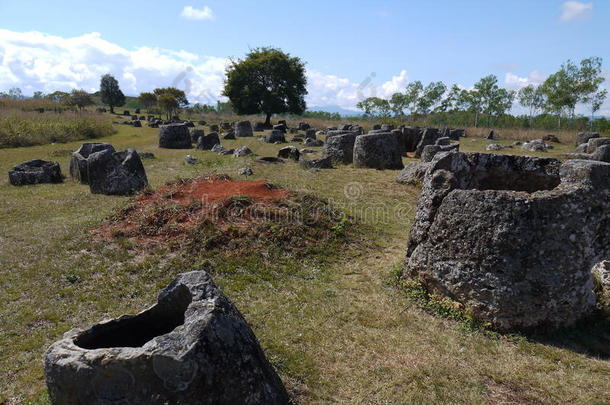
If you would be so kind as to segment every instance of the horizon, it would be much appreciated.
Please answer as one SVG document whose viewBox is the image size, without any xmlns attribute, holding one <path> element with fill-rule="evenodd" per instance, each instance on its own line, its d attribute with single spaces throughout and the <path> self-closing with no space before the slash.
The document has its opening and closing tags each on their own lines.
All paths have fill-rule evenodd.
<svg viewBox="0 0 610 405">
<path fill-rule="evenodd" d="M 191 101 L 210 105 L 221 99 L 225 66 L 229 59 L 242 59 L 249 49 L 261 46 L 277 47 L 307 62 L 308 110 L 340 109 L 359 113 L 355 103 L 369 96 L 388 98 L 395 92 L 403 91 L 408 82 L 419 80 L 425 83 L 437 81 L 469 88 L 482 77 L 492 73 L 498 77 L 500 85 L 514 91 L 529 84 L 539 84 L 568 60 L 578 62 L 585 57 L 598 56 L 604 59 L 604 88 L 610 88 L 608 68 L 610 45 L 598 39 L 610 35 L 610 28 L 604 25 L 610 14 L 610 5 L 597 1 L 585 2 L 547 0 L 535 3 L 519 0 L 504 4 L 489 4 L 480 0 L 473 0 L 461 4 L 445 1 L 422 4 L 388 1 L 381 4 L 349 4 L 349 15 L 345 11 L 345 1 L 329 4 L 315 1 L 307 8 L 264 1 L 255 8 L 246 6 L 244 2 L 196 1 L 154 5 L 138 0 L 129 5 L 130 10 L 147 10 L 151 16 L 160 15 L 151 25 L 149 18 L 133 19 L 130 13 L 122 13 L 122 3 L 111 1 L 101 4 L 84 4 L 71 0 L 58 5 L 0 0 L 0 92 L 18 86 L 27 96 L 36 91 L 48 92 L 81 88 L 92 93 L 98 89 L 100 76 L 108 72 L 116 77 L 126 95 L 136 96 L 141 92 L 172 85 L 185 90 Z M 606 101 L 596 116 L 610 116 L 610 99 Z M 575 112 L 587 116 L 587 107 L 580 105 Z M 255 24 L 269 18 L 271 23 Z M 521 109 L 515 102 L 512 111 Z"/>
</svg>

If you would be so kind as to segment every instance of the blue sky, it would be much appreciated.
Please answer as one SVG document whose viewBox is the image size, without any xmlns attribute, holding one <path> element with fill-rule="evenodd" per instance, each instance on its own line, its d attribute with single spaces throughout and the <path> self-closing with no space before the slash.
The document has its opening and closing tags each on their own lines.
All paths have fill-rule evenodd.
<svg viewBox="0 0 610 405">
<path fill-rule="evenodd" d="M 149 90 L 151 86 L 169 85 L 181 77 L 187 78 L 193 99 L 212 99 L 218 96 L 222 83 L 222 71 L 227 57 L 240 58 L 251 48 L 270 44 L 306 60 L 310 84 L 309 104 L 331 104 L 351 108 L 362 95 L 386 96 L 412 80 L 441 80 L 448 84 L 456 83 L 468 87 L 485 74 L 495 73 L 503 85 L 513 88 L 541 81 L 567 59 L 578 60 L 590 56 L 604 57 L 604 69 L 610 70 L 610 1 L 515 0 L 511 1 L 475 0 L 453 1 L 331 1 L 285 2 L 224 0 L 155 2 L 151 1 L 64 1 L 0 0 L 0 91 L 15 85 L 23 88 L 25 92 L 54 87 L 95 87 L 104 68 L 116 75 L 127 93 Z M 374 87 L 358 92 L 358 85 L 368 78 Z M 603 109 L 610 115 L 608 104 Z"/>
</svg>

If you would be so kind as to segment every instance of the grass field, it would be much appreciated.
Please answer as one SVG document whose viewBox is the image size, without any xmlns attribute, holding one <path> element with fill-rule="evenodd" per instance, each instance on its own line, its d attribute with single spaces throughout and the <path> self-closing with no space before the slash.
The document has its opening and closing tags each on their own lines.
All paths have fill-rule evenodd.
<svg viewBox="0 0 610 405">
<path fill-rule="evenodd" d="M 209 152 L 160 149 L 156 146 L 156 130 L 117 125 L 118 133 L 99 140 L 110 142 L 119 150 L 130 146 L 157 156 L 144 162 L 152 189 L 177 179 L 223 172 L 237 178 L 237 168 L 249 165 L 256 173 L 250 179 L 264 179 L 291 190 L 312 193 L 330 202 L 351 217 L 347 241 L 303 260 L 284 261 L 281 266 L 247 257 L 209 257 L 217 269 L 213 277 L 243 313 L 297 403 L 308 404 L 336 403 L 349 404 L 522 404 L 606 404 L 610 402 L 610 362 L 584 353 L 559 335 L 546 341 L 519 336 L 497 336 L 428 310 L 405 291 L 395 286 L 393 279 L 401 263 L 419 192 L 416 188 L 395 183 L 396 171 L 357 170 L 347 166 L 311 174 L 291 162 L 280 165 L 266 165 Z M 9 186 L 6 174 L 13 165 L 34 158 L 59 161 L 66 175 L 70 154 L 81 142 L 0 149 L 0 246 L 0 404 L 48 404 L 42 369 L 42 356 L 48 345 L 68 330 L 122 314 L 138 312 L 154 302 L 157 294 L 176 274 L 202 267 L 204 259 L 183 254 L 179 248 L 167 246 L 145 253 L 129 242 L 109 243 L 93 239 L 89 232 L 131 199 L 90 194 L 89 189 L 68 179 L 61 185 Z M 249 146 L 257 155 L 275 156 L 279 146 L 244 138 L 223 143 L 225 147 Z M 462 151 L 483 151 L 488 142 L 480 138 L 463 139 Z M 200 165 L 184 165 L 187 152 L 201 159 Z M 545 157 L 571 150 L 573 145 L 561 144 Z M 505 149 L 505 153 L 522 153 L 522 149 Z M 511 140 L 502 138 L 500 143 L 511 144 Z"/>
</svg>

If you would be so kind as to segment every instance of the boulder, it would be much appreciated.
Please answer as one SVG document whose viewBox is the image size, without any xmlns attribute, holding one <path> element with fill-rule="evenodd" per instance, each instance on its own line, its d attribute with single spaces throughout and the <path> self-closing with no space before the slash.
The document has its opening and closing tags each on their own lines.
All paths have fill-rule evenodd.
<svg viewBox="0 0 610 405">
<path fill-rule="evenodd" d="M 131 114 L 129 110 L 124 110 L 123 115 L 124 116 L 130 116 Z"/>
<path fill-rule="evenodd" d="M 421 140 L 423 132 L 420 128 L 416 127 L 405 127 L 401 129 L 402 135 L 400 139 L 403 145 L 401 149 L 404 153 L 408 153 L 415 152 L 419 143 Z"/>
<path fill-rule="evenodd" d="M 324 145 L 324 142 L 318 139 L 306 138 L 304 142 L 304 146 L 307 147 L 320 147 Z"/>
<path fill-rule="evenodd" d="M 588 140 L 585 152 L 587 153 L 591 153 L 595 152 L 598 147 L 605 145 L 610 145 L 610 137 L 604 137 L 602 138 L 592 138 Z"/>
<path fill-rule="evenodd" d="M 450 145 L 450 138 L 448 137 L 441 137 L 436 140 L 435 145 L 445 146 Z"/>
<path fill-rule="evenodd" d="M 261 132 L 265 130 L 265 126 L 263 122 L 257 122 L 254 124 L 253 131 L 257 132 Z"/>
<path fill-rule="evenodd" d="M 210 131 L 213 132 L 218 132 L 220 130 L 219 126 L 214 124 L 215 125 L 210 125 Z"/>
<path fill-rule="evenodd" d="M 449 132 L 449 138 L 452 140 L 460 141 L 458 140 L 462 137 L 466 137 L 466 133 L 464 129 L 451 129 Z"/>
<path fill-rule="evenodd" d="M 302 123 L 299 123 L 298 128 L 299 130 L 304 131 L 311 129 L 310 124 L 304 122 L 300 122 Z"/>
<path fill-rule="evenodd" d="M 552 147 L 541 139 L 536 139 L 525 143 L 521 146 L 522 149 L 534 152 L 546 152 L 549 148 L 553 148 Z"/>
<path fill-rule="evenodd" d="M 83 184 L 88 184 L 88 160 L 91 154 L 105 150 L 108 150 L 113 153 L 116 151 L 110 143 L 85 143 L 80 146 L 78 150 L 72 153 L 70 163 L 70 176 Z"/>
<path fill-rule="evenodd" d="M 306 159 L 301 155 L 299 162 L 300 166 L 306 169 L 329 169 L 333 168 L 332 161 L 331 157 L 326 157 L 318 159 L 310 160 Z"/>
<path fill-rule="evenodd" d="M 236 138 L 235 133 L 234 131 L 230 131 L 222 135 L 223 139 L 228 140 L 235 140 Z"/>
<path fill-rule="evenodd" d="M 305 132 L 305 138 L 308 139 L 317 139 L 316 136 L 316 130 L 314 129 L 307 129 Z"/>
<path fill-rule="evenodd" d="M 278 124 L 273 126 L 273 131 L 279 131 L 283 133 L 286 133 L 287 131 L 287 126 L 284 124 Z"/>
<path fill-rule="evenodd" d="M 190 131 L 191 137 L 191 142 L 196 144 L 199 138 L 200 137 L 205 136 L 205 133 L 203 129 L 194 129 Z"/>
<path fill-rule="evenodd" d="M 504 149 L 504 146 L 501 145 L 496 143 L 490 143 L 486 148 L 487 151 L 498 151 Z"/>
<path fill-rule="evenodd" d="M 135 150 L 131 149 L 121 152 L 113 152 L 110 148 L 91 154 L 87 160 L 88 180 L 90 191 L 94 194 L 117 195 L 131 195 L 145 188 L 148 184 L 147 177 L 139 155 Z"/>
<path fill-rule="evenodd" d="M 610 163 L 610 144 L 606 144 L 599 147 L 591 154 L 591 160 L 599 161 L 603 162 Z"/>
<path fill-rule="evenodd" d="M 134 127 L 142 127 L 141 121 L 137 120 L 139 121 L 134 121 L 133 124 Z"/>
<path fill-rule="evenodd" d="M 155 155 L 153 153 L 149 152 L 138 152 L 140 159 L 154 159 L 155 157 Z"/>
<path fill-rule="evenodd" d="M 282 158 L 291 159 L 293 160 L 298 161 L 300 157 L 300 153 L 298 149 L 296 147 L 292 146 L 286 146 L 288 147 L 281 148 L 278 152 L 278 157 Z"/>
<path fill-rule="evenodd" d="M 436 141 L 440 136 L 439 135 L 438 129 L 434 128 L 425 128 L 421 130 L 421 136 L 419 141 L 415 150 L 415 157 L 420 157 L 424 147 L 428 145 L 435 145 Z"/>
<path fill-rule="evenodd" d="M 385 132 L 390 132 L 395 129 L 395 126 L 393 125 L 387 124 L 383 124 L 380 129 Z"/>
<path fill-rule="evenodd" d="M 422 153 L 421 160 L 423 162 L 431 162 L 438 152 L 442 152 L 459 151 L 459 142 L 454 144 L 444 145 L 427 145 L 424 149 Z"/>
<path fill-rule="evenodd" d="M 188 149 L 192 148 L 191 136 L 188 128 L 185 124 L 179 123 L 174 123 L 161 126 L 159 134 L 159 148 L 178 149 Z"/>
<path fill-rule="evenodd" d="M 411 162 L 406 164 L 404 168 L 401 170 L 397 176 L 396 181 L 402 184 L 418 185 L 423 183 L 425 177 L 428 170 L 431 166 L 431 163 L 419 162 Z"/>
<path fill-rule="evenodd" d="M 244 146 L 241 147 L 234 150 L 234 157 L 242 157 L 250 155 L 254 154 L 253 153 L 248 147 Z"/>
<path fill-rule="evenodd" d="M 235 136 L 238 137 L 251 137 L 253 136 L 253 132 L 252 127 L 250 121 L 241 121 L 236 123 L 235 128 Z"/>
<path fill-rule="evenodd" d="M 595 281 L 594 285 L 596 286 L 597 298 L 601 305 L 606 309 L 610 309 L 610 260 L 605 260 L 593 266 L 592 273 Z"/>
<path fill-rule="evenodd" d="M 353 162 L 355 167 L 360 168 L 391 169 L 402 169 L 403 167 L 400 150 L 399 140 L 397 134 L 387 133 L 379 134 L 368 134 L 357 136 L 355 142 L 353 154 Z"/>
<path fill-rule="evenodd" d="M 47 183 L 59 183 L 63 182 L 63 179 L 59 164 L 60 163 L 35 159 L 20 164 L 12 168 L 9 172 L 9 180 L 11 185 L 18 186 Z"/>
<path fill-rule="evenodd" d="M 243 167 L 245 168 L 241 168 L 238 170 L 238 174 L 241 175 L 246 176 L 250 176 L 254 174 L 252 169 L 248 167 Z"/>
<path fill-rule="evenodd" d="M 189 128 L 194 128 L 195 126 L 195 124 L 191 121 L 187 121 L 183 123 L 185 124 L 184 125 L 188 127 Z"/>
<path fill-rule="evenodd" d="M 589 140 L 594 138 L 598 138 L 600 137 L 599 133 L 588 132 L 584 132 L 578 134 L 575 142 L 576 146 L 588 143 Z"/>
<path fill-rule="evenodd" d="M 547 134 L 541 139 L 545 142 L 561 143 L 558 137 L 552 134 Z"/>
<path fill-rule="evenodd" d="M 44 368 L 51 405 L 69 405 L 140 404 L 153 405 L 176 404 L 289 404 L 290 399 L 280 379 L 266 358 L 255 335 L 239 311 L 214 283 L 205 270 L 179 274 L 159 295 L 155 305 L 136 315 L 126 315 L 96 324 L 89 328 L 71 330 L 49 347 L 44 356 Z"/>
<path fill-rule="evenodd" d="M 610 255 L 610 235 L 607 230 L 610 219 L 610 164 L 572 159 L 562 165 L 557 159 L 487 154 L 446 153 L 435 158 L 425 178 L 406 252 L 405 275 L 419 278 L 430 291 L 442 294 L 464 305 L 475 318 L 501 331 L 525 331 L 541 328 L 554 328 L 568 326 L 591 313 L 595 307 L 591 267 Z"/>
<path fill-rule="evenodd" d="M 493 130 L 490 130 L 487 136 L 486 135 L 486 139 L 490 140 L 494 140 L 495 138 L 495 134 Z"/>
<path fill-rule="evenodd" d="M 381 125 L 379 124 L 375 124 L 372 126 L 372 130 L 379 130 L 381 129 Z"/>
<path fill-rule="evenodd" d="M 265 142 L 270 143 L 274 143 L 278 142 L 282 143 L 286 142 L 285 135 L 284 137 L 284 132 L 279 130 L 275 129 L 265 135 L 264 140 Z"/>
<path fill-rule="evenodd" d="M 199 159 L 189 154 L 185 156 L 184 160 L 186 164 L 190 165 L 194 165 L 199 163 Z"/>
<path fill-rule="evenodd" d="M 353 163 L 354 146 L 358 134 L 350 132 L 349 133 L 328 137 L 323 149 L 325 157 L 330 157 L 334 163 L 350 164 Z"/>
<path fill-rule="evenodd" d="M 199 120 L 198 123 L 199 126 L 203 126 L 207 125 L 207 122 L 204 120 Z"/>
<path fill-rule="evenodd" d="M 215 145 L 220 144 L 220 140 L 217 133 L 213 132 L 214 133 L 211 133 L 206 136 L 202 136 L 198 138 L 197 144 L 196 148 L 200 150 L 211 150 Z"/>
</svg>

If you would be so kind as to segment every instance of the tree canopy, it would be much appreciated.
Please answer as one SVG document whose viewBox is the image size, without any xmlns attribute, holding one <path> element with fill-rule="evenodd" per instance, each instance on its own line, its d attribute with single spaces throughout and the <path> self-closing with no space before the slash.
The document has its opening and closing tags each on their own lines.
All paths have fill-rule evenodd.
<svg viewBox="0 0 610 405">
<path fill-rule="evenodd" d="M 126 100 L 124 94 L 120 89 L 118 81 L 110 74 L 106 74 L 101 77 L 100 87 L 100 91 L 102 103 L 107 105 L 110 107 L 110 111 L 114 114 L 114 107 L 119 107 L 124 105 Z"/>
<path fill-rule="evenodd" d="M 240 115 L 266 113 L 266 125 L 270 126 L 270 119 L 273 114 L 289 113 L 300 114 L 304 112 L 306 108 L 304 97 L 307 93 L 306 87 L 305 64 L 297 57 L 292 57 L 279 49 L 266 47 L 255 49 L 248 53 L 245 59 L 231 62 L 226 71 L 226 80 L 223 95 L 229 98 L 235 112 Z"/>
</svg>

